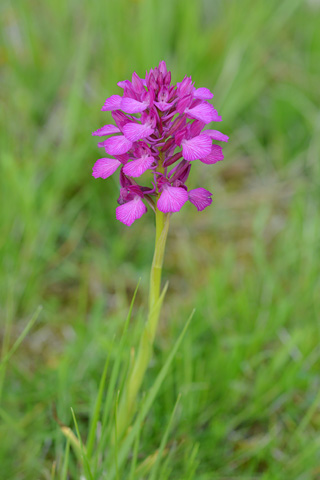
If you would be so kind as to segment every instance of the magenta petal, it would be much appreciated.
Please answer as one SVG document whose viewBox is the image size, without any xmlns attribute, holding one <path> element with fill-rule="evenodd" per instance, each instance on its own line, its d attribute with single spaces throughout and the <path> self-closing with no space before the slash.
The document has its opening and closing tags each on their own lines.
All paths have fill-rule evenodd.
<svg viewBox="0 0 320 480">
<path fill-rule="evenodd" d="M 106 125 L 92 133 L 93 136 L 103 136 L 115 133 L 119 133 L 120 132 L 119 128 L 114 125 L 110 124 L 109 124 L 107 125 Z"/>
<path fill-rule="evenodd" d="M 210 154 L 203 158 L 200 158 L 200 161 L 206 164 L 214 164 L 218 162 L 219 161 L 223 160 L 224 156 L 222 152 L 222 148 L 220 146 L 216 145 L 212 145 L 212 148 Z"/>
<path fill-rule="evenodd" d="M 203 133 L 209 136 L 213 139 L 219 141 L 228 142 L 229 137 L 219 131 L 215 130 L 205 130 Z"/>
<path fill-rule="evenodd" d="M 213 94 L 209 89 L 202 87 L 201 88 L 195 89 L 195 91 L 193 93 L 193 97 L 198 99 L 205 100 L 212 99 L 214 95 Z"/>
<path fill-rule="evenodd" d="M 123 80 L 125 81 L 121 81 L 116 84 L 119 86 L 119 87 L 124 89 L 126 87 L 130 88 L 131 84 L 132 83 L 128 80 Z"/>
<path fill-rule="evenodd" d="M 169 109 L 173 106 L 173 103 L 161 102 L 154 102 L 154 103 L 159 110 L 162 111 L 167 111 Z"/>
<path fill-rule="evenodd" d="M 188 195 L 187 191 L 183 188 L 177 187 L 165 186 L 158 200 L 157 204 L 157 208 L 161 211 L 165 213 L 172 212 L 178 212 L 186 202 L 188 199 Z"/>
<path fill-rule="evenodd" d="M 191 105 L 192 101 L 192 95 L 189 94 L 179 99 L 179 100 L 176 107 L 177 112 L 181 114 L 182 113 L 188 110 L 188 107 Z"/>
<path fill-rule="evenodd" d="M 183 156 L 185 159 L 190 161 L 203 158 L 210 154 L 212 145 L 212 141 L 210 137 L 204 134 L 195 137 L 189 140 L 183 140 L 182 142 Z"/>
<path fill-rule="evenodd" d="M 137 74 L 135 71 L 132 75 L 132 85 L 134 92 L 140 94 L 145 91 L 144 90 L 142 80 Z"/>
<path fill-rule="evenodd" d="M 98 160 L 97 160 L 93 167 L 93 171 L 92 175 L 96 178 L 101 178 L 105 179 L 112 175 L 121 164 L 121 162 L 115 159 L 107 158 L 102 158 Z"/>
<path fill-rule="evenodd" d="M 202 103 L 192 108 L 187 108 L 185 111 L 188 117 L 194 118 L 204 122 L 205 124 L 209 123 L 213 121 L 221 121 L 222 119 L 218 114 L 216 110 L 214 109 L 212 105 L 206 102 L 202 102 Z"/>
<path fill-rule="evenodd" d="M 147 109 L 148 107 L 147 103 L 140 102 L 136 100 L 131 98 L 126 97 L 122 99 L 120 109 L 127 113 L 136 113 L 141 112 Z"/>
<path fill-rule="evenodd" d="M 190 135 L 189 139 L 190 138 L 197 136 L 201 134 L 206 134 L 206 132 L 204 131 L 202 132 L 202 131 L 205 125 L 205 123 L 201 121 L 197 120 L 195 120 L 190 126 L 189 131 Z"/>
<path fill-rule="evenodd" d="M 154 132 L 154 129 L 148 125 L 141 124 L 130 122 L 123 127 L 123 132 L 127 139 L 133 142 L 146 137 L 150 135 Z"/>
<path fill-rule="evenodd" d="M 106 154 L 107 153 L 111 155 L 120 155 L 126 153 L 131 148 L 132 144 L 132 142 L 128 140 L 125 136 L 122 135 L 118 136 L 111 137 L 103 142 L 97 145 L 105 147 Z"/>
<path fill-rule="evenodd" d="M 154 160 L 155 159 L 151 156 L 145 156 L 127 163 L 123 168 L 123 172 L 128 176 L 134 177 L 138 177 L 142 175 L 146 170 L 150 168 Z"/>
<path fill-rule="evenodd" d="M 138 195 L 134 199 L 124 204 L 117 207 L 116 210 L 116 218 L 121 222 L 128 226 L 129 226 L 137 219 L 147 212 L 147 209 L 142 200 Z"/>
<path fill-rule="evenodd" d="M 121 101 L 122 101 L 122 97 L 118 95 L 112 95 L 111 97 L 107 98 L 101 110 L 104 111 L 110 111 L 118 109 L 120 109 Z"/>
<path fill-rule="evenodd" d="M 196 189 L 191 190 L 188 192 L 189 200 L 190 202 L 195 205 L 198 211 L 202 211 L 203 210 L 212 203 L 212 198 L 211 200 L 212 193 L 207 190 L 203 188 L 198 188 Z"/>
</svg>

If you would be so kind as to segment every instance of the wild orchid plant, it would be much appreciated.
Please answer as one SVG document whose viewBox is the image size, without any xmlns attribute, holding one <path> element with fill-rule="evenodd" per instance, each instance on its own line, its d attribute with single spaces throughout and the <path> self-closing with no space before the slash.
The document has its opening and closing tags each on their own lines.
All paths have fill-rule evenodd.
<svg viewBox="0 0 320 480">
<path fill-rule="evenodd" d="M 149 307 L 148 318 L 142 334 L 137 355 L 127 379 L 118 412 L 118 436 L 123 435 L 130 424 L 139 390 L 150 359 L 162 302 L 165 292 L 161 292 L 161 274 L 166 240 L 171 214 L 179 211 L 188 200 L 201 212 L 212 203 L 212 193 L 202 187 L 188 190 L 186 183 L 190 173 L 192 162 L 196 160 L 209 165 L 223 160 L 222 147 L 212 143 L 213 140 L 227 143 L 228 137 L 219 131 L 209 129 L 203 130 L 208 123 L 221 121 L 221 117 L 208 101 L 214 96 L 207 88 L 195 88 L 190 76 L 185 77 L 181 83 L 171 84 L 171 72 L 167 70 L 166 63 L 162 60 L 158 66 L 146 73 L 145 80 L 133 72 L 132 81 L 126 80 L 119 82 L 118 86 L 123 89 L 123 95 L 113 95 L 106 99 L 101 111 L 111 111 L 116 125 L 108 124 L 92 133 L 96 136 L 110 137 L 97 144 L 110 156 L 98 159 L 93 168 L 93 177 L 105 179 L 110 176 L 120 167 L 120 194 L 116 211 L 116 219 L 128 226 L 147 212 L 146 202 L 155 213 L 156 227 L 155 249 L 150 276 Z M 143 185 L 149 180 L 149 186 Z"/>
</svg>

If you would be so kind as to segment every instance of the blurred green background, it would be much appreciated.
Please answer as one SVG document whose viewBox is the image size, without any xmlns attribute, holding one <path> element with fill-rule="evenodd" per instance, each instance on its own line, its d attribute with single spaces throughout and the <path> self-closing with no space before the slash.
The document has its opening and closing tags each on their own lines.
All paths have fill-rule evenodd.
<svg viewBox="0 0 320 480">
<path fill-rule="evenodd" d="M 148 284 L 148 272 L 153 253 L 154 223 L 151 212 L 128 229 L 115 219 L 118 179 L 94 180 L 90 171 L 100 153 L 90 132 L 109 122 L 110 114 L 99 111 L 106 97 L 121 92 L 116 84 L 136 71 L 140 76 L 165 59 L 175 82 L 190 74 L 198 87 L 205 86 L 214 92 L 213 104 L 223 118 L 220 131 L 230 136 L 223 162 L 215 166 L 194 165 L 189 186 L 203 186 L 214 192 L 213 206 L 198 214 L 190 204 L 172 218 L 166 255 L 164 277 L 170 282 L 154 356 L 146 381 L 147 386 L 159 370 L 193 307 L 197 312 L 145 426 L 139 458 L 143 459 L 158 447 L 165 419 L 170 415 L 178 392 L 182 392 L 181 409 L 170 442 L 172 479 L 280 479 L 307 480 L 320 478 L 320 368 L 319 321 L 320 207 L 319 162 L 320 130 L 319 98 L 320 62 L 320 1 L 201 0 L 33 1 L 2 1 L 0 8 L 2 41 L 0 49 L 1 80 L 0 260 L 0 334 L 4 356 L 40 304 L 44 307 L 37 322 L 5 368 L 0 369 L 0 479 L 49 479 L 54 460 L 59 470 L 65 442 L 51 411 L 54 404 L 62 421 L 72 427 L 70 405 L 78 413 L 84 433 L 111 338 L 120 331 L 138 278 L 142 278 L 131 324 L 144 321 Z M 195 477 L 191 477 L 190 454 L 196 454 Z"/>
</svg>

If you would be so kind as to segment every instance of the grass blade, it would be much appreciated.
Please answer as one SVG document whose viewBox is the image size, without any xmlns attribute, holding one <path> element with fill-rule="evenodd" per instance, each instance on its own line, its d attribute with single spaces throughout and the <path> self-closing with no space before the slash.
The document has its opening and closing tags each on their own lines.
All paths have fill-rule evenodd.
<svg viewBox="0 0 320 480">
<path fill-rule="evenodd" d="M 83 463 L 83 467 L 86 474 L 90 480 L 93 480 L 93 477 L 90 468 L 87 456 L 82 442 L 77 422 L 74 412 L 73 408 L 71 408 L 72 415 L 74 422 L 81 451 L 81 455 Z"/>
<path fill-rule="evenodd" d="M 64 461 L 61 476 L 61 480 L 67 480 L 68 470 L 69 459 L 70 445 L 70 441 L 71 440 L 67 439 L 65 451 Z"/>
<path fill-rule="evenodd" d="M 87 443 L 87 455 L 89 459 L 91 458 L 94 445 L 97 426 L 101 407 L 103 396 L 105 384 L 109 363 L 111 350 L 108 355 L 105 363 L 103 372 L 101 378 L 97 397 L 91 422 Z"/>
<path fill-rule="evenodd" d="M 120 364 L 121 364 L 123 348 L 124 348 L 127 330 L 131 318 L 133 306 L 135 301 L 136 295 L 140 284 L 141 278 L 139 280 L 133 295 L 126 320 L 120 340 L 116 358 L 112 369 L 111 376 L 108 386 L 108 390 L 103 411 L 102 420 L 102 437 L 99 443 L 97 451 L 98 456 L 104 449 L 106 444 L 107 434 L 107 425 L 108 415 L 110 414 L 111 406 L 116 384 L 119 377 Z"/>
<path fill-rule="evenodd" d="M 8 351 L 4 357 L 0 362 L 0 369 L 4 367 L 5 364 L 9 361 L 12 356 L 16 351 L 33 326 L 37 320 L 40 313 L 42 309 L 42 306 L 39 306 L 34 314 L 25 327 L 22 332 L 14 343 L 10 350 Z"/>
<path fill-rule="evenodd" d="M 132 458 L 130 471 L 129 480 L 134 480 L 135 473 L 136 469 L 138 455 L 140 440 L 140 430 L 139 430 L 134 443 L 133 452 L 133 456 Z"/>
<path fill-rule="evenodd" d="M 153 385 L 149 391 L 132 428 L 123 442 L 118 458 L 119 466 L 121 466 L 126 459 L 133 442 L 141 428 L 143 421 L 148 413 L 157 394 L 168 372 L 170 366 L 178 350 L 194 314 L 194 310 L 193 310 L 183 329 L 162 368 L 157 376 Z M 115 475 L 114 469 L 111 469 L 109 478 L 112 479 Z"/>
<path fill-rule="evenodd" d="M 168 424 L 161 441 L 157 456 L 156 461 L 151 471 L 150 476 L 150 480 L 155 480 L 157 475 L 160 464 L 160 463 L 169 434 L 172 427 L 172 425 L 176 412 L 181 396 L 181 394 L 179 394 L 172 413 L 169 420 Z"/>
<path fill-rule="evenodd" d="M 115 460 L 116 472 L 116 476 L 117 480 L 119 480 L 120 479 L 119 474 L 118 455 L 118 445 L 117 426 L 117 422 L 118 424 L 117 418 L 117 414 L 118 406 L 120 391 L 118 391 L 117 396 L 115 407 L 115 450 L 114 448 L 115 454 L 114 456 Z"/>
</svg>

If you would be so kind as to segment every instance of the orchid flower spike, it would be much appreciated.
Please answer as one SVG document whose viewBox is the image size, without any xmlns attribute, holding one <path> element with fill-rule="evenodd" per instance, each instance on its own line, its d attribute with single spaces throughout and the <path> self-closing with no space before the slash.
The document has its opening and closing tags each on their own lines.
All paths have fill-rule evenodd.
<svg viewBox="0 0 320 480">
<path fill-rule="evenodd" d="M 106 179 L 120 168 L 120 196 L 118 200 L 119 205 L 116 209 L 116 219 L 129 226 L 147 211 L 146 202 L 154 208 L 166 213 L 178 212 L 187 201 L 191 202 L 200 212 L 212 203 L 212 193 L 202 187 L 188 191 L 186 184 L 193 161 L 198 160 L 205 164 L 213 164 L 224 159 L 221 146 L 212 142 L 227 142 L 229 137 L 217 130 L 204 129 L 209 123 L 222 121 L 220 116 L 209 101 L 214 96 L 207 87 L 195 88 L 190 76 L 185 77 L 181 83 L 171 84 L 171 72 L 167 71 L 166 63 L 161 61 L 159 66 L 147 72 L 145 78 L 140 78 L 134 71 L 131 81 L 127 80 L 117 83 L 123 90 L 123 95 L 113 95 L 106 99 L 101 111 L 111 111 L 115 124 L 108 124 L 92 133 L 93 136 L 108 137 L 97 144 L 103 148 L 108 156 L 98 159 L 93 168 L 93 177 Z M 140 177 L 147 181 L 149 174 L 149 187 L 139 185 Z"/>
</svg>

